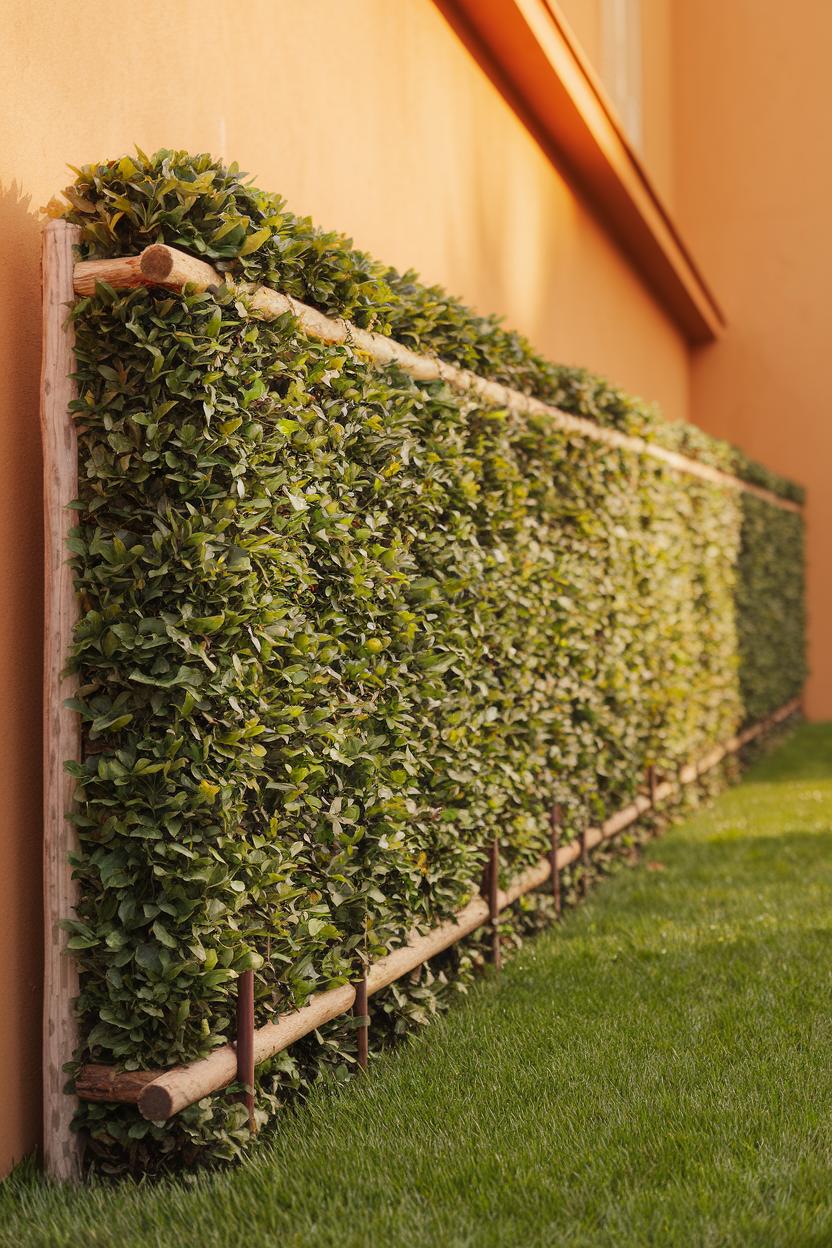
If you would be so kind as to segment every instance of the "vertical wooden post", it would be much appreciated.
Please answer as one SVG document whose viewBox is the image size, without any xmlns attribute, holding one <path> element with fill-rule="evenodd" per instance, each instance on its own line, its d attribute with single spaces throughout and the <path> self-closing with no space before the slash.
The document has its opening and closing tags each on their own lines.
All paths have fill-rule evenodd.
<svg viewBox="0 0 832 1248">
<path fill-rule="evenodd" d="M 359 1068 L 366 1072 L 368 1065 L 369 1036 L 367 976 L 366 972 L 355 983 L 356 992 L 353 1010 L 354 1016 L 363 1018 L 364 1022 L 360 1024 L 357 1030 L 357 1056 Z"/>
<path fill-rule="evenodd" d="M 254 1040 L 254 970 L 247 970 L 240 973 L 238 980 L 236 1023 L 236 1035 L 237 1081 L 244 1086 L 245 1090 L 241 1098 L 247 1109 L 250 1133 L 256 1133 L 254 1085 L 255 1081 Z"/>
<path fill-rule="evenodd" d="M 560 803 L 555 803 L 552 809 L 550 817 L 550 834 L 551 838 L 550 847 L 551 883 L 556 918 L 560 920 L 562 909 L 560 874 L 557 861 L 559 845 L 559 837 L 562 820 L 562 808 Z"/>
<path fill-rule="evenodd" d="M 72 805 L 74 783 L 63 764 L 81 757 L 80 717 L 63 705 L 75 692 L 76 681 L 64 674 L 78 610 L 66 542 L 74 520 L 68 506 L 78 494 L 77 445 L 75 427 L 67 407 L 77 392 L 69 374 L 75 372 L 74 333 L 67 317 L 73 299 L 73 245 L 79 240 L 79 228 L 57 219 L 46 225 L 42 238 L 43 334 L 41 382 L 41 427 L 44 468 L 44 560 L 45 582 L 44 652 L 44 825 L 43 848 L 44 898 L 43 1121 L 45 1170 L 55 1180 L 77 1180 L 80 1176 L 80 1144 L 70 1127 L 77 1101 L 64 1090 L 68 1078 L 62 1067 L 72 1059 L 79 1044 L 75 1004 L 78 993 L 78 968 L 65 948 L 66 936 L 59 923 L 74 914 L 77 892 L 68 857 L 77 844 L 75 830 L 67 817 Z"/>
</svg>

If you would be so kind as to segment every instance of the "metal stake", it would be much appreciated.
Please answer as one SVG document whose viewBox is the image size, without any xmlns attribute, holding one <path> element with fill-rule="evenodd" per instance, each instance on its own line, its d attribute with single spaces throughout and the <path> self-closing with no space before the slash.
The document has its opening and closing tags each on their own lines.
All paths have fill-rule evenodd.
<svg viewBox="0 0 832 1248">
<path fill-rule="evenodd" d="M 556 918 L 560 919 L 562 910 L 560 874 L 557 861 L 559 845 L 559 835 L 562 822 L 562 809 L 560 803 L 555 803 L 552 809 L 550 817 L 550 826 L 551 844 L 550 853 L 552 893 Z"/>
<path fill-rule="evenodd" d="M 237 1028 L 236 1037 L 237 1081 L 244 1086 L 245 1090 L 240 1099 L 246 1105 L 250 1132 L 256 1133 L 254 1087 L 255 1073 L 254 1050 L 254 973 L 252 969 L 241 973 L 238 980 L 236 1023 Z"/>
<path fill-rule="evenodd" d="M 359 1068 L 363 1071 L 367 1071 L 368 1063 L 368 1051 L 369 1033 L 367 979 L 366 973 L 355 982 L 356 992 L 353 1008 L 353 1015 L 365 1019 L 357 1028 L 357 1055 Z"/>
<path fill-rule="evenodd" d="M 490 847 L 483 883 L 483 893 L 489 904 L 489 918 L 491 929 L 491 947 L 492 961 L 496 970 L 500 971 L 502 962 L 498 922 L 499 918 L 498 892 L 499 888 L 499 840 L 495 837 Z"/>
<path fill-rule="evenodd" d="M 581 834 L 581 854 L 580 858 L 582 868 L 580 888 L 580 893 L 582 898 L 586 898 L 588 891 L 589 853 L 587 841 L 587 824 L 585 820 L 582 825 Z"/>
</svg>

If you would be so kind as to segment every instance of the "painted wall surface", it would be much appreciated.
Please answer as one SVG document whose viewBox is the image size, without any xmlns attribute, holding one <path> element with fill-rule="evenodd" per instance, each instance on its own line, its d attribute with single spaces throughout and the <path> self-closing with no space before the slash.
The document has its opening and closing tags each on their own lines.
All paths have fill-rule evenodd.
<svg viewBox="0 0 832 1248">
<path fill-rule="evenodd" d="M 829 159 L 829 49 L 832 45 L 832 6 L 822 0 L 797 0 L 789 6 L 772 0 L 701 0 L 674 9 L 678 216 L 682 229 L 723 301 L 730 326 L 723 340 L 695 355 L 692 374 L 693 419 L 703 427 L 735 441 L 760 460 L 803 482 L 808 488 L 809 644 L 812 673 L 807 689 L 807 711 L 812 718 L 832 718 L 832 569 L 830 562 L 832 495 L 828 482 L 832 453 L 829 381 L 829 291 L 832 280 L 832 234 L 829 207 L 832 197 L 832 163 Z"/>
<path fill-rule="evenodd" d="M 181 0 L 120 6 L 117 23 L 104 0 L 90 0 L 81 19 L 70 0 L 6 0 L 0 70 L 4 104 L 0 150 L 0 222 L 5 278 L 0 287 L 0 672 L 4 711 L 0 721 L 0 938 L 0 1065 L 6 1076 L 0 1107 L 0 1174 L 37 1144 L 39 1135 L 40 819 L 41 469 L 38 429 L 39 318 L 39 208 L 70 179 L 65 166 L 120 154 L 136 143 L 146 149 L 179 146 L 236 159 L 266 187 L 284 192 L 292 208 L 351 233 L 359 244 L 397 265 L 415 267 L 483 310 L 497 310 L 554 358 L 603 371 L 627 388 L 660 402 L 672 418 L 687 415 L 688 367 L 686 347 L 630 267 L 578 202 L 428 0 L 280 0 Z"/>
</svg>

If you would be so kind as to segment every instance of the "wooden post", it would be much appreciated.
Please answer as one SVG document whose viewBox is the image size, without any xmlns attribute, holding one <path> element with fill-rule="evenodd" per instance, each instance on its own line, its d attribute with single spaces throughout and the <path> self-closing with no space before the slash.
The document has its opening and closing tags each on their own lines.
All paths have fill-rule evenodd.
<svg viewBox="0 0 832 1248">
<path fill-rule="evenodd" d="M 702 798 L 702 772 L 700 768 L 699 758 L 697 756 L 690 765 L 692 772 L 692 777 L 690 782 L 694 787 L 694 792 L 696 796 L 697 805 Z"/>
<path fill-rule="evenodd" d="M 369 1038 L 368 1009 L 368 989 L 366 971 L 361 978 L 355 981 L 356 994 L 353 1009 L 354 1015 L 364 1020 L 357 1029 L 357 1056 L 359 1068 L 365 1072 L 368 1066 Z"/>
<path fill-rule="evenodd" d="M 550 817 L 550 832 L 551 838 L 550 849 L 551 881 L 552 893 L 556 918 L 560 920 L 562 908 L 560 880 L 560 875 L 557 861 L 559 845 L 559 836 L 562 819 L 562 808 L 560 803 L 555 803 L 552 809 Z"/>
<path fill-rule="evenodd" d="M 59 924 L 74 914 L 77 892 L 68 857 L 77 844 L 75 831 L 67 816 L 72 804 L 74 783 L 63 765 L 70 760 L 81 761 L 80 717 L 63 705 L 75 692 L 76 680 L 63 674 L 79 610 L 65 544 L 75 520 L 68 507 L 78 494 L 77 445 L 75 427 L 67 407 L 77 392 L 69 374 L 75 372 L 74 333 L 68 318 L 69 306 L 73 301 L 73 247 L 80 235 L 78 227 L 56 219 L 45 226 L 42 238 L 43 332 L 41 384 L 41 426 L 44 468 L 44 565 L 45 577 L 44 660 L 44 823 L 43 846 L 44 900 L 43 1107 L 44 1163 L 48 1176 L 58 1180 L 77 1180 L 80 1176 L 80 1139 L 70 1128 L 77 1101 L 65 1092 L 67 1076 L 62 1067 L 73 1058 L 79 1044 L 75 1005 L 79 990 L 76 964 L 65 949 L 66 935 Z"/>
<path fill-rule="evenodd" d="M 237 1081 L 244 1086 L 245 1091 L 240 1098 L 247 1108 L 249 1129 L 252 1134 L 256 1133 L 254 1084 L 255 1080 L 254 1040 L 254 970 L 246 970 L 239 975 L 238 984 L 236 1019 L 237 1026 L 236 1037 Z"/>
</svg>

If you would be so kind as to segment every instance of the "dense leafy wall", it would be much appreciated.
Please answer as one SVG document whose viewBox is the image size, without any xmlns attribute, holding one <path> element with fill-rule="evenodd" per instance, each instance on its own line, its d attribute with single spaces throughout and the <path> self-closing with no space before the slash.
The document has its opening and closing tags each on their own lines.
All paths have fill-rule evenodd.
<svg viewBox="0 0 832 1248">
<path fill-rule="evenodd" d="M 783 704 L 800 693 L 805 676 L 804 537 L 802 517 L 794 512 L 774 509 L 763 500 L 747 493 L 742 496 L 741 540 L 736 600 L 741 698 L 747 722 L 759 720 L 774 706 Z"/>
<path fill-rule="evenodd" d="M 416 923 L 449 915 L 476 890 L 486 842 L 499 832 L 508 872 L 544 853 L 551 802 L 564 802 L 571 830 L 627 802 L 651 761 L 666 771 L 785 700 L 803 681 L 800 518 L 759 500 L 672 471 L 658 462 L 567 436 L 546 421 L 483 408 L 440 383 L 426 384 L 303 336 L 290 316 L 267 324 L 227 291 L 196 295 L 102 289 L 76 306 L 82 487 L 73 550 L 83 613 L 71 659 L 79 675 L 86 758 L 78 772 L 81 905 L 70 942 L 82 965 L 83 1056 L 141 1067 L 167 1066 L 229 1039 L 236 975 L 255 965 L 259 1022 L 350 976 L 358 958 L 395 946 Z M 161 239 L 557 403 L 564 408 L 671 445 L 758 480 L 762 471 L 693 428 L 663 424 L 648 409 L 597 379 L 541 361 L 518 335 L 356 252 L 339 236 L 321 233 L 210 160 L 161 152 L 82 170 L 69 194 L 88 255 L 128 254 Z M 142 1122 L 132 1109 L 87 1105 L 80 1116 L 104 1165 L 232 1155 L 244 1139 L 241 1109 L 217 1097 L 160 1128 Z M 324 1061 L 348 1067 L 353 1037 L 345 1023 L 260 1072 L 260 1107 L 265 1116 Z M 465 952 L 379 997 L 376 1009 L 393 1031 L 423 1020 L 465 979 Z M 793 494 L 792 486 L 766 475 L 768 487 Z"/>
</svg>

